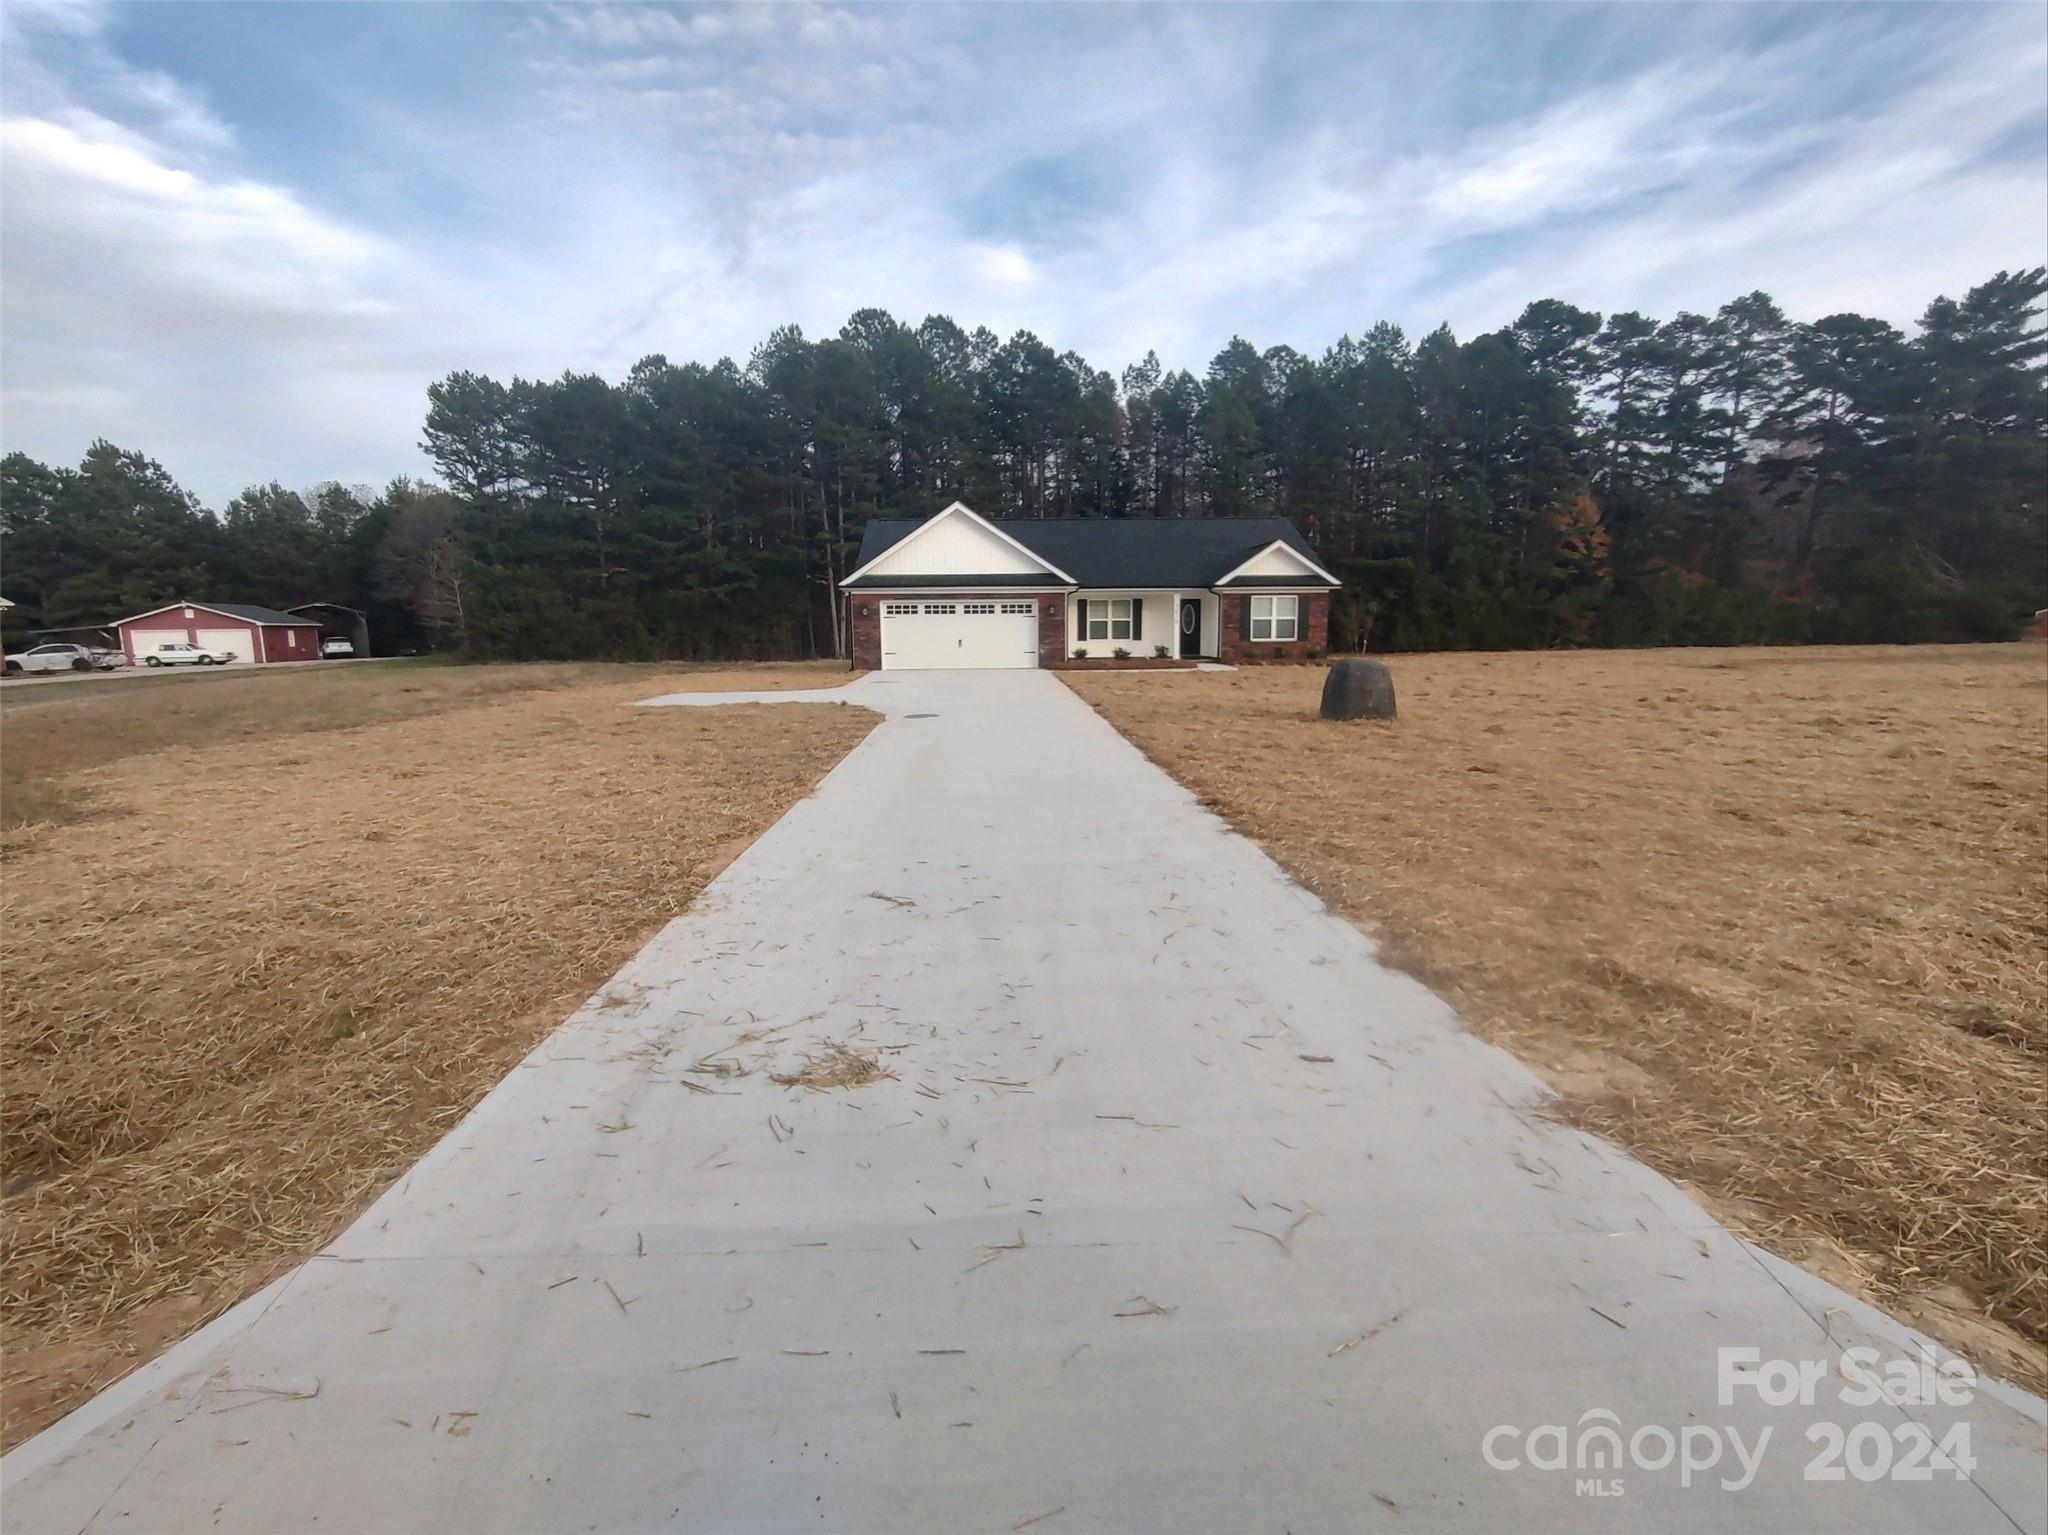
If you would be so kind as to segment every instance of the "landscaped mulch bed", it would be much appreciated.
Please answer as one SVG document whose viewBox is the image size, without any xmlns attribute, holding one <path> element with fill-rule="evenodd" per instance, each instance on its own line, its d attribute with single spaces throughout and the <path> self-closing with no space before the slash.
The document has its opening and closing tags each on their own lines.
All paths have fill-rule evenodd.
<svg viewBox="0 0 2048 1535">
<path fill-rule="evenodd" d="M 1126 658 L 1104 657 L 1069 658 L 1051 663 L 1048 669 L 1065 671 L 1114 670 L 1195 670 L 1196 662 L 1189 659 L 1176 659 L 1168 657 L 1133 657 Z"/>
</svg>

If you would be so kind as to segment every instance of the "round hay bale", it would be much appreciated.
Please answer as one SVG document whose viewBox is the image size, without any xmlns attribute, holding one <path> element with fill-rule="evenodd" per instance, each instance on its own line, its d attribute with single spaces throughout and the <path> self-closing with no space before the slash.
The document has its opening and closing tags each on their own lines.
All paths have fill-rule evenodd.
<svg viewBox="0 0 2048 1535">
<path fill-rule="evenodd" d="M 1373 719 L 1392 719 L 1397 716 L 1392 675 L 1384 664 L 1375 660 L 1354 658 L 1342 660 L 1331 667 L 1323 689 L 1320 712 L 1323 718 L 1332 720 Z"/>
</svg>

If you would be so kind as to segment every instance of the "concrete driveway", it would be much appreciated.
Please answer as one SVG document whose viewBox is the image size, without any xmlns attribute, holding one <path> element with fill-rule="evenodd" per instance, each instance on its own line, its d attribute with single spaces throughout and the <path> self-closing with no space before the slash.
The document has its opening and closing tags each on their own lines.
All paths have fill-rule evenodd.
<svg viewBox="0 0 2048 1535">
<path fill-rule="evenodd" d="M 2041 1404 L 2005 1388 L 1978 1387 L 1963 1406 L 1842 1405 L 1841 1351 L 1868 1343 L 1883 1361 L 1910 1353 L 1909 1333 L 1741 1244 L 1663 1180 L 1602 1143 L 1546 1123 L 1536 1083 L 1198 805 L 1047 674 L 883 674 L 817 697 L 885 709 L 888 721 L 326 1252 L 5 1462 L 9 1531 L 1031 1531 L 1676 1530 L 2001 1532 L 2044 1525 Z M 888 1079 L 820 1092 L 775 1083 L 835 1042 L 876 1054 Z M 1773 1361 L 1815 1361 L 1816 1406 L 1764 1404 Z M 1915 1448 L 1967 1422 L 1975 1476 L 1962 1480 Z"/>
</svg>

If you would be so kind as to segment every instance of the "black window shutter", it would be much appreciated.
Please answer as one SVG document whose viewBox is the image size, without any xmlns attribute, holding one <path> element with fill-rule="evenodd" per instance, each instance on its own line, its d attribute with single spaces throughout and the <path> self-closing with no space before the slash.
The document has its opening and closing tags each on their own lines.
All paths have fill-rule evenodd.
<svg viewBox="0 0 2048 1535">
<path fill-rule="evenodd" d="M 1252 602 L 1249 597 L 1239 598 L 1241 637 L 1247 642 L 1252 641 L 1252 626 L 1251 622 Z"/>
<path fill-rule="evenodd" d="M 1132 626 L 1131 636 L 1134 642 L 1142 638 L 1142 618 L 1143 598 L 1132 598 Z"/>
<path fill-rule="evenodd" d="M 1077 614 L 1076 637 L 1078 643 L 1085 643 L 1087 638 L 1088 611 L 1088 603 L 1086 599 L 1079 599 L 1075 604 Z"/>
</svg>

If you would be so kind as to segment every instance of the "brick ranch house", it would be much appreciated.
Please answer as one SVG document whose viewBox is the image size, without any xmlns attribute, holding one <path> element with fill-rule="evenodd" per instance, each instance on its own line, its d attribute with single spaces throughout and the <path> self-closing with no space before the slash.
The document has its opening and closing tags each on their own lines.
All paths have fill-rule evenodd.
<svg viewBox="0 0 2048 1535">
<path fill-rule="evenodd" d="M 319 659 L 321 628 L 319 622 L 258 605 L 229 603 L 211 604 L 185 600 L 114 622 L 131 665 L 141 665 L 158 643 L 182 641 L 210 651 L 231 651 L 238 660 L 256 663 Z"/>
<path fill-rule="evenodd" d="M 877 519 L 868 523 L 853 572 L 842 581 L 850 609 L 854 669 L 960 669 L 1053 667 L 1079 657 L 1110 658 L 1120 648 L 1134 658 L 1245 660 L 1304 659 L 1327 650 L 1330 593 L 1341 585 L 1285 518 L 1009 519 L 997 524 L 957 502 L 926 519 Z"/>
</svg>

